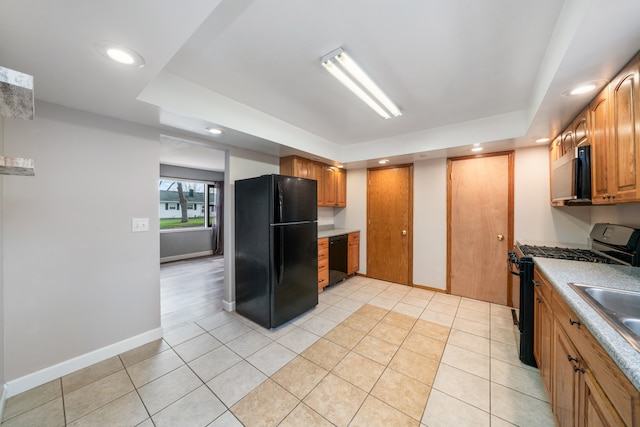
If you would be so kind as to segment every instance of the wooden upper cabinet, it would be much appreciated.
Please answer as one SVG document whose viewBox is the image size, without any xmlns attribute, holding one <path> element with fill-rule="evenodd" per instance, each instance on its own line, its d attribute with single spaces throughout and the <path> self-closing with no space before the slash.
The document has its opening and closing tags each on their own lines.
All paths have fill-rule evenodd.
<svg viewBox="0 0 640 427">
<path fill-rule="evenodd" d="M 337 202 L 336 206 L 341 207 L 346 207 L 346 171 L 339 168 L 336 176 L 337 180 L 336 185 L 336 193 L 337 191 L 336 198 Z"/>
<path fill-rule="evenodd" d="M 591 102 L 589 110 L 592 170 L 592 203 L 597 204 L 613 204 L 623 202 L 640 202 L 640 196 L 640 73 L 640 55 L 634 57 L 601 93 Z"/>
<path fill-rule="evenodd" d="M 295 156 L 288 156 L 280 159 L 280 174 L 304 178 L 313 179 L 318 182 L 318 207 L 346 207 L 346 170 L 307 159 Z"/>
<path fill-rule="evenodd" d="M 317 189 L 318 195 L 318 206 L 323 206 L 325 201 L 324 182 L 324 167 L 322 164 L 315 162 L 310 162 L 310 179 L 315 179 L 318 183 Z"/>
<path fill-rule="evenodd" d="M 562 155 L 562 135 L 558 135 L 560 136 L 556 137 L 549 147 L 550 153 L 550 164 L 552 165 L 555 160 L 559 159 Z"/>
<path fill-rule="evenodd" d="M 549 169 L 550 173 L 549 176 L 550 180 L 550 184 L 549 188 L 550 190 L 549 195 L 552 205 L 563 205 L 563 203 L 554 202 L 551 200 L 551 196 L 553 187 L 553 174 L 552 174 L 554 162 L 562 156 L 562 135 L 558 135 L 549 146 Z"/>
<path fill-rule="evenodd" d="M 327 165 L 324 169 L 324 184 L 325 202 L 325 206 L 333 206 L 337 205 L 337 168 L 336 168 Z"/>
<path fill-rule="evenodd" d="M 310 178 L 310 167 L 312 162 L 306 159 L 294 156 L 288 156 L 280 159 L 280 174 L 285 175 L 293 176 L 303 178 Z"/>
<path fill-rule="evenodd" d="M 638 55 L 626 66 L 610 84 L 610 137 L 609 142 L 610 170 L 608 174 L 612 175 L 609 181 L 612 202 L 640 201 L 640 177 L 639 173 L 640 165 L 640 114 L 640 55 Z"/>
<path fill-rule="evenodd" d="M 574 145 L 576 146 L 589 145 L 589 141 L 588 138 L 589 134 L 588 129 L 588 123 L 589 109 L 587 106 L 578 116 L 574 121 L 571 126 L 573 131 Z"/>
<path fill-rule="evenodd" d="M 346 170 L 333 166 L 326 166 L 324 171 L 325 175 L 324 185 L 325 199 L 325 206 L 344 207 L 346 206 Z"/>
<path fill-rule="evenodd" d="M 609 87 L 607 86 L 590 104 L 589 108 L 590 128 L 591 152 L 592 184 L 592 204 L 605 204 L 610 202 L 607 197 L 609 193 L 609 178 L 608 173 L 609 161 L 609 116 L 608 112 L 609 94 Z"/>
<path fill-rule="evenodd" d="M 574 134 L 572 128 L 572 126 L 571 126 L 563 132 L 562 137 L 562 155 L 566 154 L 575 148 L 575 143 Z"/>
</svg>

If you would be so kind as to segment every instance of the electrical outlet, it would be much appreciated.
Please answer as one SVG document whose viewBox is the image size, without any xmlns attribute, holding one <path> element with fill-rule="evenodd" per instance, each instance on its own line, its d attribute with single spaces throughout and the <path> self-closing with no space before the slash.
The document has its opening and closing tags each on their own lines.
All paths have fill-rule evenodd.
<svg viewBox="0 0 640 427">
<path fill-rule="evenodd" d="M 149 231 L 149 219 L 147 218 L 132 218 L 132 232 L 144 232 Z"/>
</svg>

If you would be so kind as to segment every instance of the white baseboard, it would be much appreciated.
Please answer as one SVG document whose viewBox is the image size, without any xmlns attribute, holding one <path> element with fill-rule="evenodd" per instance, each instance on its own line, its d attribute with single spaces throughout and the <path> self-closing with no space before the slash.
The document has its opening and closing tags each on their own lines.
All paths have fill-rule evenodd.
<svg viewBox="0 0 640 427">
<path fill-rule="evenodd" d="M 223 300 L 222 303 L 222 307 L 224 311 L 231 312 L 235 311 L 235 301 L 230 302 Z"/>
<path fill-rule="evenodd" d="M 10 381 L 5 385 L 6 389 L 6 399 L 28 390 L 76 371 L 130 350 L 155 340 L 162 338 L 164 330 L 160 327 L 96 350 L 60 363 L 14 380 Z"/>
<path fill-rule="evenodd" d="M 8 386 L 5 384 L 2 389 L 2 394 L 0 397 L 0 421 L 3 419 L 5 406 L 7 398 L 8 398 Z"/>
<path fill-rule="evenodd" d="M 160 263 L 163 263 L 176 261 L 188 259 L 213 255 L 213 250 L 208 250 L 210 251 L 205 251 L 193 253 L 177 255 L 173 256 L 164 257 L 160 258 Z"/>
</svg>

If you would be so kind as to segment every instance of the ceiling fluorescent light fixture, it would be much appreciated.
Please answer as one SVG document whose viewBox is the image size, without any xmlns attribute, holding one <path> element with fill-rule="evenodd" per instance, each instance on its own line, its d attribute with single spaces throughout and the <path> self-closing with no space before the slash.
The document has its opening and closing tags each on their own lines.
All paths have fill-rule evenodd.
<svg viewBox="0 0 640 427">
<path fill-rule="evenodd" d="M 366 74 L 350 56 L 340 47 L 322 58 L 322 64 L 325 69 L 383 118 L 387 119 L 393 116 L 397 117 L 403 114 L 398 108 Z"/>
</svg>

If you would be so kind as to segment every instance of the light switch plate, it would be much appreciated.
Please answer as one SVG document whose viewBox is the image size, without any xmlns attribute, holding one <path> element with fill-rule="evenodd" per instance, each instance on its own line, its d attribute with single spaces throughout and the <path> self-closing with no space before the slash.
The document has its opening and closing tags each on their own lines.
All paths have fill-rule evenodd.
<svg viewBox="0 0 640 427">
<path fill-rule="evenodd" d="M 132 232 L 144 232 L 149 231 L 149 219 L 147 218 L 132 218 Z"/>
</svg>

